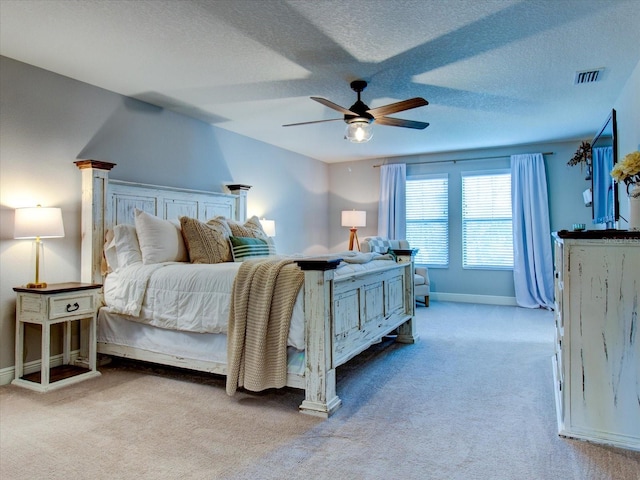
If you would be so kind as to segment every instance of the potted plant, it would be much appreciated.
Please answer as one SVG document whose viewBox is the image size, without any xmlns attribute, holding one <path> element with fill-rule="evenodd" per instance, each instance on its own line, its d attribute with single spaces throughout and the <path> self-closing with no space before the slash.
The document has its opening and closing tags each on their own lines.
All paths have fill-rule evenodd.
<svg viewBox="0 0 640 480">
<path fill-rule="evenodd" d="M 575 153 L 573 157 L 568 163 L 569 166 L 581 165 L 581 172 L 583 166 L 586 166 L 587 171 L 585 180 L 591 180 L 592 153 L 592 148 L 590 143 L 586 141 L 583 141 L 580 146 Z"/>
<path fill-rule="evenodd" d="M 640 231 L 640 151 L 635 151 L 626 155 L 622 161 L 615 164 L 611 172 L 611 176 L 618 182 L 624 182 L 629 200 L 629 230 L 636 231 Z"/>
</svg>

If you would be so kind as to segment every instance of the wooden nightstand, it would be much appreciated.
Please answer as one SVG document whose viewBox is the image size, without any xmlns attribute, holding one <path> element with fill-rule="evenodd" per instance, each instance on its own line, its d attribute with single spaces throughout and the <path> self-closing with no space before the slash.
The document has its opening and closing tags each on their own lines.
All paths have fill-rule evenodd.
<svg viewBox="0 0 640 480">
<path fill-rule="evenodd" d="M 23 387 L 42 392 L 58 388 L 100 375 L 96 368 L 96 321 L 99 302 L 99 290 L 102 285 L 71 282 L 69 283 L 51 284 L 44 288 L 15 287 L 13 290 L 17 293 L 16 320 L 15 378 L 12 383 Z M 24 375 L 24 327 L 25 323 L 38 324 L 42 327 L 41 342 L 41 371 Z M 80 335 L 88 335 L 88 357 L 84 366 L 70 364 L 71 324 L 74 320 L 80 323 Z M 50 335 L 51 325 L 63 322 L 63 365 L 50 369 Z M 88 324 L 88 332 L 85 332 L 84 324 Z"/>
</svg>

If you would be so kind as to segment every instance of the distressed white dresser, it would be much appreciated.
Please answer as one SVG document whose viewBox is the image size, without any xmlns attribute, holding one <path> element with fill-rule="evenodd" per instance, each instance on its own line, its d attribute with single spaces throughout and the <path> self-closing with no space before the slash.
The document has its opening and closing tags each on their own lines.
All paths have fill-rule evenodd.
<svg viewBox="0 0 640 480">
<path fill-rule="evenodd" d="M 638 316 L 640 299 L 640 232 L 606 231 L 568 232 L 561 231 L 554 234 L 555 244 L 555 287 L 556 351 L 553 358 L 556 405 L 559 435 L 636 450 L 640 450 L 640 337 Z"/>
</svg>

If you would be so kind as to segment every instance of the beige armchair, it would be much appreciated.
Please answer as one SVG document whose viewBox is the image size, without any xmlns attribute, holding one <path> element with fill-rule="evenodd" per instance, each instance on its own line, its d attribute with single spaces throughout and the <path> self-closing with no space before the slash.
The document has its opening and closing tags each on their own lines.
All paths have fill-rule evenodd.
<svg viewBox="0 0 640 480">
<path fill-rule="evenodd" d="M 361 243 L 361 252 L 371 252 L 386 253 L 391 249 L 409 249 L 411 248 L 407 240 L 392 240 L 381 237 L 366 237 Z M 427 308 L 429 306 L 430 282 L 427 267 L 415 267 L 414 272 L 414 295 L 416 300 L 424 303 Z"/>
</svg>

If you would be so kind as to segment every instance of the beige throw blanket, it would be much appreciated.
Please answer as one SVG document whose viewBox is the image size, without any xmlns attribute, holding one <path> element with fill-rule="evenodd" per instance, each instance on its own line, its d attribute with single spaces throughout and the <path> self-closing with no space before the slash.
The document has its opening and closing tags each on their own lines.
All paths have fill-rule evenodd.
<svg viewBox="0 0 640 480">
<path fill-rule="evenodd" d="M 304 275 L 292 259 L 278 258 L 245 261 L 241 266 L 234 282 L 230 307 L 227 344 L 227 369 L 226 390 L 229 395 L 233 395 L 239 386 L 252 391 L 259 391 L 269 388 L 280 388 L 286 386 L 287 372 L 287 341 L 293 308 L 297 294 L 304 281 Z"/>
</svg>

